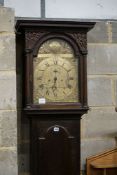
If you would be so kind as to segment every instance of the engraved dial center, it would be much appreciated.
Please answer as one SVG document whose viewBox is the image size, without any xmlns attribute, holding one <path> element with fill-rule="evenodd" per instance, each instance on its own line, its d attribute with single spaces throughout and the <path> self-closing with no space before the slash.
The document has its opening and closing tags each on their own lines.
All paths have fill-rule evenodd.
<svg viewBox="0 0 117 175">
<path fill-rule="evenodd" d="M 72 76 L 72 80 L 70 77 L 71 77 L 70 71 L 69 71 L 64 67 L 61 65 L 56 65 L 52 64 L 51 66 L 49 63 L 49 66 L 45 67 L 44 71 L 42 71 L 42 78 L 38 78 L 37 76 L 39 86 L 37 86 L 39 93 L 47 99 L 53 99 L 57 101 L 58 100 L 64 99 L 65 96 L 67 96 L 72 93 L 74 85 L 73 82 L 74 78 Z M 44 66 L 44 62 L 43 60 L 43 64 Z M 39 70 L 39 74 L 40 76 L 40 72 Z M 41 67 L 42 69 L 42 64 Z M 71 70 L 72 72 L 72 69 Z M 73 72 L 72 73 L 73 75 Z"/>
</svg>

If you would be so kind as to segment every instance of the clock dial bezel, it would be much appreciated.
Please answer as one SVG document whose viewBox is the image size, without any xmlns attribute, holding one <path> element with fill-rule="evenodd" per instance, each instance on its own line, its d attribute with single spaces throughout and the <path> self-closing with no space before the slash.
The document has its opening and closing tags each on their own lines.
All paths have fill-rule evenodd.
<svg viewBox="0 0 117 175">
<path fill-rule="evenodd" d="M 79 100 L 79 96 L 78 98 L 79 93 L 78 80 L 78 59 L 75 58 L 74 51 L 70 44 L 64 40 L 55 38 L 53 39 L 48 40 L 42 44 L 38 51 L 38 55 L 33 60 L 33 101 L 34 105 L 40 103 L 37 101 L 42 100 L 39 98 L 44 98 L 47 103 L 51 102 L 53 103 L 58 102 L 56 103 L 67 102 L 65 103 L 72 102 L 78 102 Z"/>
</svg>

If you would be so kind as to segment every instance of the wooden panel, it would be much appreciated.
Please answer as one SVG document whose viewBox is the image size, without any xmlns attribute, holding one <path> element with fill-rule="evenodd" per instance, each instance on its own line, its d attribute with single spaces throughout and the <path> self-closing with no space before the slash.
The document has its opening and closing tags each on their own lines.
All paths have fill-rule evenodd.
<svg viewBox="0 0 117 175">
<path fill-rule="evenodd" d="M 103 173 L 102 169 L 99 169 L 91 168 L 91 174 L 89 175 L 103 175 Z"/>
<path fill-rule="evenodd" d="M 87 159 L 87 175 L 102 175 L 100 174 L 105 175 L 117 175 L 117 148 L 115 148 L 115 149 L 107 151 L 101 154 L 91 157 Z"/>
<path fill-rule="evenodd" d="M 79 137 L 80 139 L 79 130 L 79 121 L 41 121 L 37 119 L 33 119 L 32 122 L 32 128 L 33 130 L 31 140 L 32 144 L 31 157 L 32 157 L 31 164 L 32 174 L 35 175 L 66 175 L 64 174 L 70 175 L 74 174 L 75 175 L 79 175 L 80 169 L 80 156 Z"/>
<path fill-rule="evenodd" d="M 117 175 L 117 168 L 110 168 L 108 169 L 107 170 L 106 175 Z"/>
</svg>

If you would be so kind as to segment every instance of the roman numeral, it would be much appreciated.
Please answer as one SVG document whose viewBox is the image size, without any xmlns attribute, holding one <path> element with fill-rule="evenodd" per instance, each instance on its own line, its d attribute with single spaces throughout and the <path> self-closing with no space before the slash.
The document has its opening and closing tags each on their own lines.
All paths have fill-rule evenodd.
<svg viewBox="0 0 117 175">
<path fill-rule="evenodd" d="M 48 68 L 50 66 L 48 62 L 44 64 L 47 66 Z"/>
<path fill-rule="evenodd" d="M 55 58 L 54 60 L 54 64 L 57 65 L 58 63 L 58 62 Z"/>
<path fill-rule="evenodd" d="M 69 77 L 69 80 L 74 80 L 74 78 L 73 77 Z"/>
</svg>

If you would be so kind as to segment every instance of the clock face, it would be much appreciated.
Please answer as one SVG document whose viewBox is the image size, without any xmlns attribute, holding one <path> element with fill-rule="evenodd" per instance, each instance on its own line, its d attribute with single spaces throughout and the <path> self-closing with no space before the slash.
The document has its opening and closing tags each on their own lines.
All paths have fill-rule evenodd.
<svg viewBox="0 0 117 175">
<path fill-rule="evenodd" d="M 33 67 L 33 103 L 35 104 L 45 102 L 43 103 L 50 102 L 78 102 L 78 60 L 74 57 L 74 53 L 72 48 L 71 47 L 66 41 L 58 39 L 51 39 L 42 44 L 38 52 L 38 54 L 36 58 L 34 58 Z"/>
</svg>

